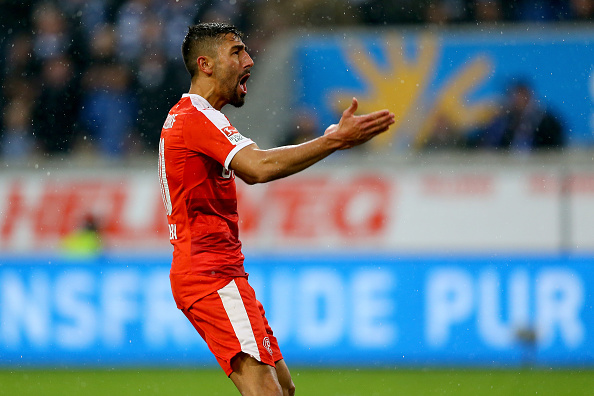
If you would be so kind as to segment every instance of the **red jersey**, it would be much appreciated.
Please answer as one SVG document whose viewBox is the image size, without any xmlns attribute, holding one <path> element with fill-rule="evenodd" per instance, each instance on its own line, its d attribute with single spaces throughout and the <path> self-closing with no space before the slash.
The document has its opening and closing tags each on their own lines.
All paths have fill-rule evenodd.
<svg viewBox="0 0 594 396">
<path fill-rule="evenodd" d="M 234 277 L 246 277 L 238 232 L 237 198 L 233 171 L 229 170 L 229 165 L 236 152 L 254 142 L 239 133 L 222 113 L 215 109 L 202 96 L 186 93 L 170 111 L 162 128 L 159 149 L 159 173 L 162 195 L 168 219 L 170 240 L 174 248 L 171 274 L 172 290 L 179 309 L 189 308 L 195 301 L 222 287 Z"/>
</svg>

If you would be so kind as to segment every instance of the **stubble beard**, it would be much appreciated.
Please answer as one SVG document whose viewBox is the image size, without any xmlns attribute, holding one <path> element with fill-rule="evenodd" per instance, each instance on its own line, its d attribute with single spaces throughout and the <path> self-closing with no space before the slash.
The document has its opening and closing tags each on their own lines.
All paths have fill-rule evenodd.
<svg viewBox="0 0 594 396">
<path fill-rule="evenodd" d="M 240 77 L 233 76 L 229 73 L 224 76 L 223 81 L 223 95 L 231 105 L 238 108 L 244 105 L 245 101 L 245 95 L 243 92 L 239 92 L 238 86 L 239 86 Z"/>
<path fill-rule="evenodd" d="M 237 108 L 238 108 L 243 106 L 245 102 L 245 94 L 241 93 L 237 93 L 237 87 L 236 85 L 234 93 L 234 97 L 228 103 Z"/>
</svg>

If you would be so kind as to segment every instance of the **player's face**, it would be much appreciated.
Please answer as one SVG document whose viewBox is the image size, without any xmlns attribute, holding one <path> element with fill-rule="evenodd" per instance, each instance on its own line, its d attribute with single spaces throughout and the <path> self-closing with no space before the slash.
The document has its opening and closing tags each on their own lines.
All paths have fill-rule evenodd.
<svg viewBox="0 0 594 396">
<path fill-rule="evenodd" d="M 224 42 L 219 48 L 218 61 L 215 67 L 215 73 L 217 73 L 217 80 L 219 84 L 219 92 L 226 102 L 236 107 L 243 106 L 247 92 L 247 81 L 250 75 L 250 70 L 253 65 L 253 61 L 247 52 L 244 43 L 237 37 L 228 33 Z"/>
</svg>

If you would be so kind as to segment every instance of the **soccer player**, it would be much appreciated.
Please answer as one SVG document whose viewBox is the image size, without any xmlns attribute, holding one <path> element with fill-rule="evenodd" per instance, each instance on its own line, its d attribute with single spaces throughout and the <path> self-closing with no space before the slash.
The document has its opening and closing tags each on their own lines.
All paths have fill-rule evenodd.
<svg viewBox="0 0 594 396">
<path fill-rule="evenodd" d="M 220 365 L 243 395 L 294 395 L 295 387 L 262 307 L 249 284 L 243 264 L 244 258 L 238 236 L 238 219 L 235 174 L 248 184 L 269 182 L 299 172 L 338 150 L 354 147 L 387 130 L 394 121 L 394 116 L 388 109 L 356 117 L 357 103 L 355 97 L 349 108 L 344 111 L 339 122 L 328 127 L 322 136 L 298 145 L 262 150 L 250 139 L 241 135 L 220 111 L 225 105 L 242 106 L 247 92 L 247 83 L 253 63 L 242 40 L 242 33 L 233 26 L 219 23 L 204 23 L 190 27 L 182 45 L 183 58 L 191 79 L 190 89 L 170 111 L 162 128 L 159 149 L 159 175 L 169 228 L 169 238 L 174 248 L 170 279 L 175 302 L 205 341 Z"/>
</svg>

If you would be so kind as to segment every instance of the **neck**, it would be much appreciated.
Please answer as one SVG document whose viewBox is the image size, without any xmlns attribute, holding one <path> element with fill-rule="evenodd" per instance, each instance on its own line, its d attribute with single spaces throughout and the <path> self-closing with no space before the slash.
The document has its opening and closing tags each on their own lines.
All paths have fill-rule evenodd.
<svg viewBox="0 0 594 396">
<path fill-rule="evenodd" d="M 208 101 L 213 108 L 220 111 L 226 103 L 220 97 L 216 92 L 215 85 L 207 80 L 196 80 L 191 83 L 189 94 L 195 94 L 199 95 Z"/>
</svg>

